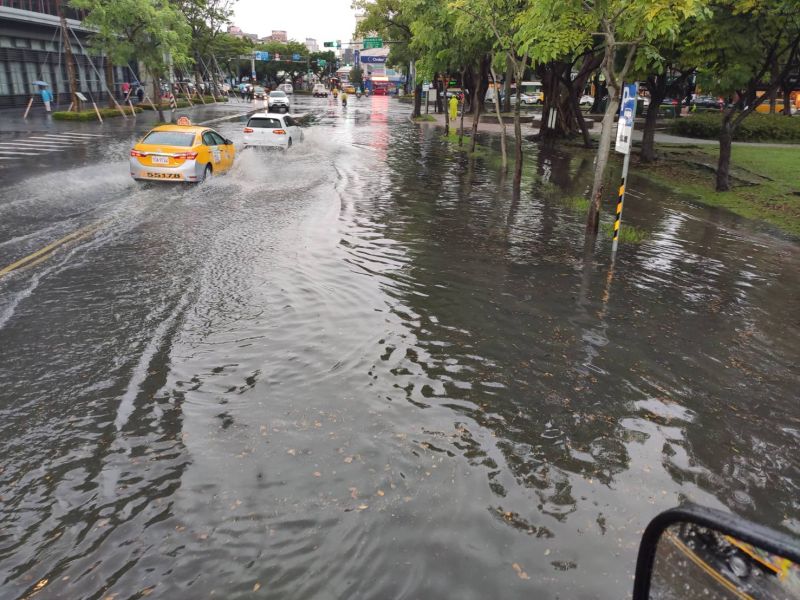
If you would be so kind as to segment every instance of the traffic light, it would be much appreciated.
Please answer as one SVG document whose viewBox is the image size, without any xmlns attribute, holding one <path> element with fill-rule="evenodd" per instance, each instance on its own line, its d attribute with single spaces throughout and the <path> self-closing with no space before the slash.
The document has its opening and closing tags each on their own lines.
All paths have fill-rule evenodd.
<svg viewBox="0 0 800 600">
<path fill-rule="evenodd" d="M 324 42 L 324 47 L 333 47 L 335 46 L 335 42 Z"/>
</svg>

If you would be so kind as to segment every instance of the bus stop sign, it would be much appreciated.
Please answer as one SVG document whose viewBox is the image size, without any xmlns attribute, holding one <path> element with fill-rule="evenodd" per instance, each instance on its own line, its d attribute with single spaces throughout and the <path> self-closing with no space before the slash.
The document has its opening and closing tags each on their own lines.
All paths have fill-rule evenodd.
<svg viewBox="0 0 800 600">
<path fill-rule="evenodd" d="M 638 84 L 635 83 L 623 86 L 623 95 L 621 101 L 615 149 L 618 153 L 629 154 L 631 146 L 634 121 L 636 110 L 636 100 L 638 89 Z"/>
</svg>

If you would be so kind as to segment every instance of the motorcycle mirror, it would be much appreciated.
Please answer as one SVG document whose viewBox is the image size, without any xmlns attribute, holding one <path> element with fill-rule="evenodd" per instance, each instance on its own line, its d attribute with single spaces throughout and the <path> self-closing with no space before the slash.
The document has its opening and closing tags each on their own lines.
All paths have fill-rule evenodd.
<svg viewBox="0 0 800 600">
<path fill-rule="evenodd" d="M 675 600 L 679 599 L 730 600 L 781 600 L 800 599 L 800 542 L 784 534 L 724 512 L 696 505 L 688 504 L 664 512 L 653 519 L 645 530 L 639 548 L 634 585 L 633 600 Z"/>
</svg>

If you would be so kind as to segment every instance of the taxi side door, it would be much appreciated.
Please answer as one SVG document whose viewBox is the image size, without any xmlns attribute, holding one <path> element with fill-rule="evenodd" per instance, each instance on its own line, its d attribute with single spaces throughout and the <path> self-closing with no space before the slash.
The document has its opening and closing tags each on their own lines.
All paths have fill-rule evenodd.
<svg viewBox="0 0 800 600">
<path fill-rule="evenodd" d="M 216 131 L 210 130 L 211 135 L 221 156 L 221 169 L 226 171 L 232 168 L 235 154 L 234 147 L 230 140 L 227 140 L 218 133 Z"/>
</svg>

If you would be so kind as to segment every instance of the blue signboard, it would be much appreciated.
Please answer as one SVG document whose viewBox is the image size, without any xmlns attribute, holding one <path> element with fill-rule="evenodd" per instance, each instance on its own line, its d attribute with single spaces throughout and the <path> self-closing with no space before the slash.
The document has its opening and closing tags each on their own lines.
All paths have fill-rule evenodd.
<svg viewBox="0 0 800 600">
<path fill-rule="evenodd" d="M 361 56 L 359 60 L 363 63 L 377 64 L 386 63 L 387 56 Z"/>
<path fill-rule="evenodd" d="M 300 61 L 300 54 L 296 53 L 295 53 L 293 54 L 292 55 L 292 60 L 295 61 Z"/>
<path fill-rule="evenodd" d="M 270 60 L 270 56 L 269 52 L 263 51 L 255 51 L 255 59 L 259 61 L 268 61 Z"/>
<path fill-rule="evenodd" d="M 615 150 L 623 154 L 629 154 L 636 110 L 636 106 L 638 90 L 638 84 L 635 83 L 623 86 L 623 93 L 621 101 Z"/>
</svg>

